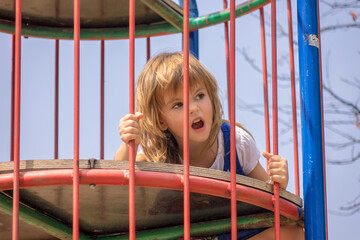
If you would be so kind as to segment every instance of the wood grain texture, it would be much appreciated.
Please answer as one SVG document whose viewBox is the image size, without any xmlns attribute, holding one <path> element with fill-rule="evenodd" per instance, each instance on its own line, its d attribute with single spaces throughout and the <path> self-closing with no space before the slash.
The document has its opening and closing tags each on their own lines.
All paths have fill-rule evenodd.
<svg viewBox="0 0 360 240">
<path fill-rule="evenodd" d="M 24 160 L 20 161 L 20 171 L 42 170 L 59 169 L 72 169 L 73 165 L 73 159 L 50 159 L 48 160 Z M 124 170 L 128 169 L 128 161 L 101 160 L 91 159 L 81 159 L 79 162 L 79 169 L 115 169 Z M 142 162 L 136 162 L 135 167 L 136 171 L 161 172 L 180 174 L 183 174 L 183 165 L 162 163 Z M 230 173 L 218 170 L 196 167 L 190 167 L 190 175 L 226 181 L 230 182 Z M 237 175 L 236 179 L 238 184 L 254 188 L 271 193 L 273 192 L 273 186 L 262 181 L 241 175 Z M 280 189 L 280 197 L 294 203 L 300 207 L 302 207 L 302 200 L 297 196 L 285 190 Z M 8 173 L 13 171 L 13 162 L 0 162 L 0 173 Z"/>
</svg>

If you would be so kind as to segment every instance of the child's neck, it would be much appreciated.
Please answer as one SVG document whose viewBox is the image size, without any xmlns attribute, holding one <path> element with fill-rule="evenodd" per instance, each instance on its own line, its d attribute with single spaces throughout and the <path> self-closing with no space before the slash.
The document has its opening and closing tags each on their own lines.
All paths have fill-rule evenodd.
<svg viewBox="0 0 360 240">
<path fill-rule="evenodd" d="M 216 140 L 208 149 L 204 149 L 203 145 L 201 146 L 193 144 L 190 144 L 189 149 L 189 153 L 190 165 L 193 166 L 199 167 L 210 168 L 216 159 L 218 147 L 217 138 Z M 182 154 L 182 149 L 181 152 Z"/>
</svg>

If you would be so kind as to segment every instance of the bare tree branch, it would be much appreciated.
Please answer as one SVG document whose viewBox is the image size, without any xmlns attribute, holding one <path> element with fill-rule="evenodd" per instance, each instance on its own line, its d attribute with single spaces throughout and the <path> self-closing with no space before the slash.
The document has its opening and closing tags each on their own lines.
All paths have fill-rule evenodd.
<svg viewBox="0 0 360 240">
<path fill-rule="evenodd" d="M 247 111 L 252 112 L 258 115 L 263 116 L 264 116 L 263 107 L 263 105 L 257 105 L 257 107 L 252 106 L 254 105 L 249 104 L 245 101 L 239 97 L 238 96 L 236 101 L 238 104 L 237 108 L 242 110 L 243 111 Z M 292 127 L 290 123 L 289 122 L 279 118 L 278 120 L 280 124 L 286 127 L 290 128 Z M 272 117 L 271 115 L 268 117 Z M 271 106 L 270 107 L 271 109 Z"/>
<path fill-rule="evenodd" d="M 328 32 L 326 31 L 331 31 L 343 29 L 355 28 L 359 28 L 360 30 L 360 23 L 353 23 L 349 24 L 341 24 L 335 25 L 324 27 L 321 28 L 321 33 Z"/>
<path fill-rule="evenodd" d="M 360 153 L 356 155 L 351 157 L 350 159 L 343 159 L 333 160 L 329 160 L 329 159 L 328 157 L 327 163 L 335 165 L 347 165 L 352 164 L 358 160 L 360 159 Z"/>
<path fill-rule="evenodd" d="M 349 120 L 349 121 L 334 120 L 332 121 L 324 121 L 324 124 L 327 125 L 338 125 L 336 126 L 341 125 L 353 125 L 354 123 L 354 122 Z"/>
<path fill-rule="evenodd" d="M 353 104 L 349 102 L 344 100 L 344 99 L 340 97 L 336 94 L 330 89 L 325 85 L 323 85 L 323 89 L 329 93 L 331 95 L 337 100 L 345 105 L 346 105 L 350 107 L 354 110 L 354 113 L 356 113 L 360 114 L 360 109 L 356 106 Z"/>
<path fill-rule="evenodd" d="M 334 128 L 330 126 L 326 126 L 326 128 L 339 135 L 339 136 L 343 136 L 342 137 L 349 140 L 350 141 L 354 141 L 354 144 L 356 141 L 360 141 L 359 140 L 350 135 L 345 133 L 342 129 L 338 128 Z"/>
<path fill-rule="evenodd" d="M 333 9 L 337 9 L 336 10 L 349 8 L 353 9 L 354 8 L 360 8 L 360 5 L 358 5 L 359 1 L 359 0 L 347 3 L 342 3 L 344 2 L 339 3 L 337 2 L 333 3 L 329 3 L 328 1 L 323 0 L 319 1 L 324 4 Z"/>
<path fill-rule="evenodd" d="M 337 211 L 328 211 L 331 213 L 337 215 L 345 216 L 349 216 L 354 214 L 360 211 L 360 194 L 354 198 L 355 199 L 351 201 L 340 207 L 341 208 Z"/>
<path fill-rule="evenodd" d="M 352 146 L 355 144 L 359 144 L 360 142 L 359 140 L 354 140 L 352 141 L 351 141 L 343 143 L 337 143 L 339 142 L 335 143 L 327 142 L 327 146 L 334 147 L 332 148 L 342 149 L 347 147 Z"/>
<path fill-rule="evenodd" d="M 347 84 L 354 87 L 359 89 L 360 91 L 360 82 L 358 78 L 357 80 L 356 76 L 353 81 L 351 81 L 347 79 L 341 78 L 341 82 L 342 81 Z"/>
<path fill-rule="evenodd" d="M 241 49 L 238 47 L 236 47 L 236 51 L 240 53 L 245 59 L 252 68 L 259 73 L 262 74 L 262 68 L 261 68 L 256 64 L 254 59 L 249 56 L 246 51 L 245 48 Z M 282 75 L 278 75 L 277 79 L 282 81 L 286 82 L 286 85 L 278 85 L 278 87 L 284 87 L 286 88 L 290 86 L 290 77 L 288 76 Z M 268 73 L 268 78 L 271 78 L 272 76 L 272 74 L 270 73 Z"/>
<path fill-rule="evenodd" d="M 285 30 L 282 24 L 277 21 L 276 23 L 277 31 L 277 37 L 288 37 L 288 33 L 287 30 Z M 264 14 L 265 24 L 266 27 L 270 27 L 271 29 L 271 20 L 270 22 L 271 16 L 265 12 Z M 253 14 L 252 16 L 257 19 L 259 19 L 259 14 Z M 297 43 L 296 39 L 293 39 L 293 42 L 295 46 L 298 46 L 298 41 Z M 266 36 L 271 37 L 271 35 L 270 33 L 266 33 Z M 297 26 L 295 25 L 293 25 L 293 29 L 296 29 Z"/>
<path fill-rule="evenodd" d="M 330 8 L 330 9 L 325 12 L 321 15 L 321 19 L 330 15 L 333 16 L 334 13 L 339 13 L 348 10 L 360 8 L 360 7 L 358 3 L 360 1 L 355 1 L 347 3 L 342 3 L 344 2 L 338 3 L 339 2 L 331 3 L 327 2 L 329 1 L 324 1 L 324 0 L 320 2 L 325 5 Z"/>
</svg>

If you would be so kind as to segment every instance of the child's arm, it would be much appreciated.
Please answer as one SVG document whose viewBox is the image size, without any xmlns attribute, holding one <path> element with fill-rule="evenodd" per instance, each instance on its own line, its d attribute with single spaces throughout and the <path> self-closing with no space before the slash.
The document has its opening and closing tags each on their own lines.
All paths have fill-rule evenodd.
<svg viewBox="0 0 360 240">
<path fill-rule="evenodd" d="M 117 151 L 114 157 L 114 160 L 128 160 L 129 158 L 129 142 L 132 140 L 136 141 L 135 142 L 135 152 L 136 152 L 141 139 L 140 136 L 139 120 L 143 117 L 142 113 L 136 112 L 138 113 L 132 114 L 128 114 L 123 117 L 120 121 L 118 129 L 119 129 L 119 133 L 123 142 L 123 143 Z M 145 156 L 141 154 L 140 154 L 136 156 L 136 160 L 139 161 L 144 161 L 145 160 Z"/>
<path fill-rule="evenodd" d="M 248 176 L 254 178 L 267 182 L 271 181 L 274 182 L 278 182 L 280 187 L 284 189 L 286 189 L 288 182 L 288 169 L 287 160 L 277 155 L 274 155 L 267 152 L 263 151 L 263 156 L 269 160 L 269 176 L 259 162 L 254 169 L 248 174 Z"/>
<path fill-rule="evenodd" d="M 261 162 L 258 162 L 254 169 L 246 176 L 253 178 L 266 182 L 270 182 L 270 178 L 269 176 L 264 169 L 260 163 Z"/>
</svg>

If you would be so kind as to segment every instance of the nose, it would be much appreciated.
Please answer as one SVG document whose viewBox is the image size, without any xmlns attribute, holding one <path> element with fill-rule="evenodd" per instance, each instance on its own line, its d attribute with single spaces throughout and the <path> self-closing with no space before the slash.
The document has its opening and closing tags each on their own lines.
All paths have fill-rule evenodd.
<svg viewBox="0 0 360 240">
<path fill-rule="evenodd" d="M 196 103 L 192 102 L 191 104 L 190 102 L 189 109 L 189 115 L 191 116 L 197 114 L 199 110 L 198 105 Z"/>
</svg>

